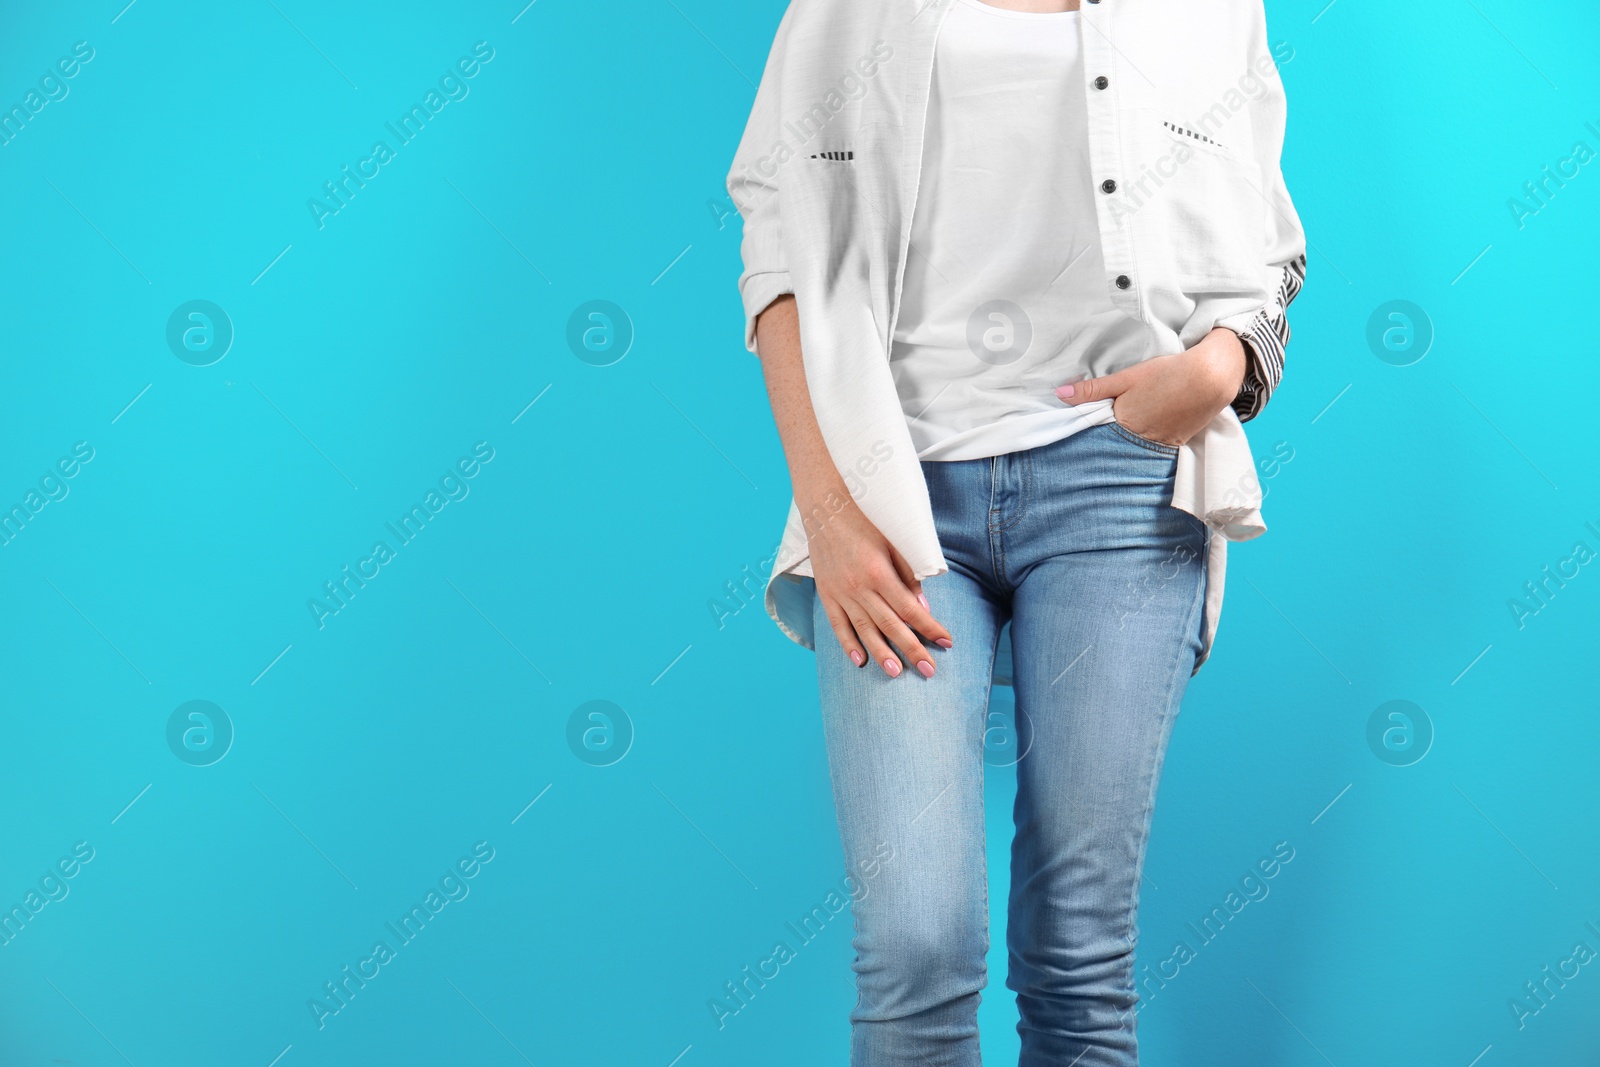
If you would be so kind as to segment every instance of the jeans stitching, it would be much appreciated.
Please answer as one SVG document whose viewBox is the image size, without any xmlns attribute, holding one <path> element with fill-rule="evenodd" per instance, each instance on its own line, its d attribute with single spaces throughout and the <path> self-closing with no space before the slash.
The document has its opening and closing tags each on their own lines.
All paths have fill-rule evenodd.
<svg viewBox="0 0 1600 1067">
<path fill-rule="evenodd" d="M 1004 569 L 1005 551 L 1001 532 L 1003 525 L 996 522 L 999 511 L 996 501 L 997 476 L 1001 457 L 995 456 L 990 458 L 991 472 L 991 486 L 987 525 L 991 576 L 997 590 L 1005 591 Z"/>
<path fill-rule="evenodd" d="M 1005 578 L 1005 547 L 1001 529 L 991 526 L 990 535 L 990 552 L 992 577 L 998 590 L 1002 592 L 1009 592 L 1010 588 Z"/>
<path fill-rule="evenodd" d="M 1173 446 L 1142 437 L 1127 429 L 1117 422 L 1109 424 L 1118 435 L 1129 441 L 1155 453 L 1166 456 L 1176 456 L 1179 450 L 1179 446 Z"/>
<path fill-rule="evenodd" d="M 989 678 L 986 688 L 979 734 L 978 770 L 980 778 L 979 795 L 981 803 L 986 785 L 986 763 L 984 759 L 984 741 L 987 731 L 987 716 L 993 689 L 993 664 L 998 652 L 999 636 L 1004 624 L 995 627 L 995 638 L 991 648 Z M 987 960 L 991 944 L 989 880 L 987 874 L 987 832 L 985 815 L 979 818 L 980 844 L 985 866 L 984 875 L 981 880 L 983 901 L 982 914 L 984 918 L 984 989 L 988 985 Z"/>
<path fill-rule="evenodd" d="M 1033 487 L 1033 450 L 1027 450 L 1005 458 L 1015 458 L 1015 462 L 1022 467 L 1022 487 L 1017 510 L 1012 517 L 1001 525 L 1000 530 L 1012 529 L 1027 515 Z"/>
<path fill-rule="evenodd" d="M 1014 528 L 1028 512 L 1028 506 L 1033 487 L 1033 476 L 1032 449 L 991 458 L 991 485 L 990 532 L 992 571 L 997 588 L 1008 593 L 1014 591 L 1014 586 L 1007 578 L 1006 558 L 1004 533 Z M 995 523 L 1001 509 L 993 505 L 996 488 L 996 477 L 1002 463 L 1009 460 L 1021 466 L 1022 484 L 1016 512 L 1007 521 Z"/>
<path fill-rule="evenodd" d="M 1133 990 L 1136 1004 L 1126 1013 L 1129 1032 L 1133 1032 L 1135 1024 L 1134 1010 L 1138 1002 L 1137 982 L 1134 978 L 1137 946 L 1136 929 L 1140 887 L 1142 880 L 1154 807 L 1158 768 L 1164 761 L 1165 751 L 1178 713 L 1172 709 L 1172 698 L 1179 680 L 1183 644 L 1179 643 L 1174 653 L 1166 689 L 1160 737 L 1153 753 L 1162 759 L 1152 759 L 1145 775 L 1148 781 L 1142 817 L 1145 847 L 1141 852 L 1132 881 L 1132 889 L 1126 913 L 1127 923 L 1124 939 L 1130 948 L 1128 972 L 1129 984 Z M 1185 614 L 1182 632 L 1186 642 L 1194 625 L 1197 609 L 1203 604 L 1209 577 L 1202 561 L 1200 580 L 1196 582 L 1196 591 Z"/>
</svg>

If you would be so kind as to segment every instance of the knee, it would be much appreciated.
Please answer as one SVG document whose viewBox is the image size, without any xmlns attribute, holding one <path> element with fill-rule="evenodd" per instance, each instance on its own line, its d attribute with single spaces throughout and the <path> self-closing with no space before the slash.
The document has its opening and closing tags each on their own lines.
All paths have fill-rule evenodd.
<svg viewBox="0 0 1600 1067">
<path fill-rule="evenodd" d="M 1043 1018 L 1071 1033 L 1085 1034 L 1106 1023 L 1108 1019 L 1124 1017 L 1136 1003 L 1133 978 L 1134 954 L 1133 944 L 1110 935 L 1073 945 L 1036 946 L 1012 946 L 1007 985 L 1017 993 L 1020 1012 L 1037 1024 Z"/>
<path fill-rule="evenodd" d="M 858 1019 L 875 1021 L 910 1017 L 967 998 L 974 999 L 986 982 L 987 918 L 978 906 L 947 909 L 934 915 L 915 910 L 872 928 L 864 928 L 857 940 Z"/>
</svg>

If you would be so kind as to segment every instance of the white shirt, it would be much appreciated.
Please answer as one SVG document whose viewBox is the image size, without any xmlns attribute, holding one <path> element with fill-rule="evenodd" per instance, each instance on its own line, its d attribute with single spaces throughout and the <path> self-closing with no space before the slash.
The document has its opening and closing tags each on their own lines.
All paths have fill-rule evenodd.
<svg viewBox="0 0 1600 1067">
<path fill-rule="evenodd" d="M 1116 190 L 1094 198 L 1104 269 L 1099 282 L 1115 307 L 1150 330 L 1154 356 L 1182 351 L 1219 326 L 1239 332 L 1255 355 L 1245 402 L 1224 409 L 1179 451 L 1171 504 L 1203 520 L 1211 531 L 1201 664 L 1209 653 L 1220 616 L 1227 543 L 1262 534 L 1261 489 L 1241 420 L 1257 413 L 1281 376 L 1289 304 L 1302 287 L 1307 242 L 1279 169 L 1286 105 L 1260 0 L 1105 0 L 1084 5 L 1077 22 L 1089 91 L 1085 101 L 1092 186 L 1114 180 Z M 726 183 L 743 220 L 741 291 L 746 347 L 756 353 L 755 319 L 779 294 L 795 294 L 808 387 L 822 437 L 861 510 L 923 580 L 947 571 L 925 482 L 889 366 L 921 168 L 923 133 L 936 41 L 955 0 L 791 0 L 783 15 Z M 813 648 L 813 599 L 805 521 L 793 500 L 766 590 L 766 610 L 790 639 Z M 997 655 L 995 677 L 1008 678 L 1010 663 Z"/>
<path fill-rule="evenodd" d="M 962 460 L 988 457 L 1050 444 L 1082 429 L 1113 421 L 1109 400 L 1073 407 L 1055 398 L 1055 387 L 1139 361 L 1154 353 L 1152 339 L 1144 324 L 1118 310 L 1106 293 L 1088 150 L 1086 84 L 1078 12 L 1031 13 L 1007 10 L 976 0 L 956 0 L 938 36 L 928 101 L 922 167 L 890 366 L 919 460 Z"/>
</svg>

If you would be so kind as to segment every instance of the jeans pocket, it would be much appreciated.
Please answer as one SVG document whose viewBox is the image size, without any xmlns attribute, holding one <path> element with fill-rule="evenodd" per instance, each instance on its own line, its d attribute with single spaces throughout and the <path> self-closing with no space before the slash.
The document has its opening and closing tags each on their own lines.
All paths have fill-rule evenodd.
<svg viewBox="0 0 1600 1067">
<path fill-rule="evenodd" d="M 1118 421 L 1109 424 L 1116 433 L 1129 442 L 1151 451 L 1170 457 L 1178 455 L 1179 447 L 1147 438 L 1132 431 Z"/>
</svg>

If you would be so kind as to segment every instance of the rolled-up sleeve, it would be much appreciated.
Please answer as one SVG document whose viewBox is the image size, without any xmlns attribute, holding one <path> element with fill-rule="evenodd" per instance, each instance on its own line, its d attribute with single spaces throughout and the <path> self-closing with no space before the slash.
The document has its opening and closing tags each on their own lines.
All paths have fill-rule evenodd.
<svg viewBox="0 0 1600 1067">
<path fill-rule="evenodd" d="M 780 157 L 774 153 L 781 140 L 780 88 L 785 51 L 796 0 L 786 10 L 778 26 L 749 117 L 726 182 L 728 192 L 743 221 L 741 253 L 743 269 L 738 283 L 745 314 L 745 345 L 751 353 L 757 353 L 755 326 L 758 317 L 777 297 L 793 292 L 783 241 L 779 183 Z"/>
<path fill-rule="evenodd" d="M 1281 173 L 1281 158 L 1286 122 L 1286 98 L 1266 34 L 1265 12 L 1258 9 L 1249 55 L 1253 64 L 1262 56 L 1261 66 L 1255 68 L 1265 89 L 1249 103 L 1256 159 L 1263 184 L 1258 191 L 1266 202 L 1265 242 L 1263 249 L 1263 276 L 1271 299 L 1259 307 L 1229 317 L 1216 324 L 1239 334 L 1248 354 L 1245 380 L 1232 406 L 1242 422 L 1260 413 L 1281 380 L 1290 333 L 1287 310 L 1304 285 L 1307 264 L 1305 235 Z"/>
</svg>

